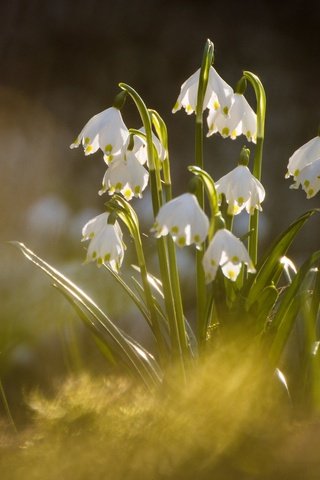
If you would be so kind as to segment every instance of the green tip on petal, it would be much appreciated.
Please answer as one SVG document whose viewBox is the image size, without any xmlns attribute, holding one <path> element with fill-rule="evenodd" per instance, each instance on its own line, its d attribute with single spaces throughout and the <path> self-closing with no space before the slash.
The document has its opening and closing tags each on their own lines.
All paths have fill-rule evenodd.
<svg viewBox="0 0 320 480">
<path fill-rule="evenodd" d="M 194 241 L 194 243 L 200 243 L 200 236 L 201 235 L 195 234 L 193 239 Z"/>
<path fill-rule="evenodd" d="M 91 153 L 93 149 L 92 145 L 89 145 L 85 148 L 84 153 L 85 151 L 85 155 L 87 155 Z"/>
<path fill-rule="evenodd" d="M 179 103 L 180 102 L 176 102 L 172 110 L 172 113 L 174 113 L 180 109 L 181 107 Z"/>
<path fill-rule="evenodd" d="M 185 237 L 179 237 L 177 241 L 178 246 L 180 247 L 184 247 L 186 245 L 186 241 Z"/>
</svg>

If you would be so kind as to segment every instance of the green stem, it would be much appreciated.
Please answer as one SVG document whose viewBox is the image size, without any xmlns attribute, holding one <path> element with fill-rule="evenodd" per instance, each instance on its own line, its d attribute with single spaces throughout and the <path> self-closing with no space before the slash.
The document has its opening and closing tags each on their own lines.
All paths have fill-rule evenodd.
<svg viewBox="0 0 320 480">
<path fill-rule="evenodd" d="M 153 329 L 157 342 L 159 350 L 160 358 L 162 359 L 162 363 L 164 363 L 167 356 L 167 352 L 165 342 L 161 332 L 160 325 L 158 319 L 158 315 L 155 304 L 153 298 L 151 288 L 148 279 L 148 274 L 144 254 L 140 234 L 137 230 L 134 238 L 138 261 L 142 282 L 144 289 L 146 300 L 148 307 L 150 315 L 151 322 Z"/>
<path fill-rule="evenodd" d="M 165 302 L 170 326 L 171 336 L 174 352 L 177 352 L 178 359 L 183 378 L 185 378 L 185 369 L 183 356 L 184 346 L 186 342 L 186 334 L 185 330 L 184 317 L 178 316 L 175 306 L 176 297 L 179 299 L 179 292 L 177 289 L 176 280 L 171 280 L 169 265 L 171 264 L 167 248 L 166 240 L 161 237 L 157 242 L 158 255 L 162 280 L 164 288 Z M 147 149 L 152 200 L 154 217 L 156 216 L 163 202 L 160 172 L 157 163 L 158 163 L 154 157 L 154 152 L 152 134 L 152 113 L 149 112 L 144 102 L 134 89 L 128 85 L 121 83 L 118 85 L 131 96 L 137 107 L 145 129 L 147 144 Z M 172 247 L 169 247 L 171 252 L 172 255 Z M 176 289 L 174 291 L 173 283 Z M 178 306 L 180 305 L 180 301 L 178 301 Z"/>
<path fill-rule="evenodd" d="M 250 215 L 249 226 L 249 230 L 251 233 L 248 240 L 248 248 L 249 254 L 252 260 L 255 265 L 257 264 L 258 256 L 259 221 L 259 210 L 255 209 L 254 214 Z M 254 161 L 253 175 L 259 180 L 261 179 L 262 164 L 263 146 L 264 139 L 258 136 L 256 147 Z"/>
<path fill-rule="evenodd" d="M 202 63 L 199 76 L 199 81 L 197 97 L 196 115 L 195 134 L 195 165 L 203 170 L 204 163 L 203 158 L 203 105 L 208 82 L 210 69 L 213 59 L 213 54 L 214 50 L 212 42 L 207 40 L 204 50 Z M 196 251 L 196 274 L 197 282 L 196 286 L 197 296 L 197 320 L 198 340 L 201 341 L 203 329 L 203 323 L 205 322 L 206 304 L 206 294 L 207 296 L 204 270 L 202 264 L 204 249 L 201 249 Z M 204 188 L 201 182 L 199 185 L 197 195 L 198 200 L 201 208 L 204 208 Z"/>
<path fill-rule="evenodd" d="M 187 358 L 188 351 L 188 347 L 185 322 L 184 317 L 183 305 L 176 256 L 176 248 L 171 237 L 167 237 L 167 247 L 169 262 L 170 278 L 175 301 L 174 307 L 177 320 L 176 323 L 176 328 L 177 336 L 179 339 L 179 347 L 183 356 Z M 170 165 L 168 142 L 168 135 L 165 123 L 156 111 L 152 110 L 150 112 L 155 125 L 156 130 L 162 142 L 166 152 L 166 156 L 162 164 L 164 191 L 166 202 L 171 201 L 172 195 Z"/>
<path fill-rule="evenodd" d="M 254 89 L 257 103 L 257 140 L 254 159 L 253 174 L 260 182 L 261 179 L 264 136 L 265 123 L 266 107 L 266 97 L 263 85 L 258 77 L 254 74 L 245 70 L 242 75 L 249 81 Z M 256 264 L 258 259 L 258 235 L 259 211 L 256 209 L 254 213 L 250 218 L 249 228 L 252 233 L 249 239 L 248 248 L 250 256 L 254 264 Z"/>
</svg>

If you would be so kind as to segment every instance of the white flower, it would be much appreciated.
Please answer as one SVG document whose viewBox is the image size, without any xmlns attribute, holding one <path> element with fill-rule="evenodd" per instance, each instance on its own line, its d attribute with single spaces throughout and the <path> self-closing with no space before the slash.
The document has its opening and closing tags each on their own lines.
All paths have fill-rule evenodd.
<svg viewBox="0 0 320 480">
<path fill-rule="evenodd" d="M 307 199 L 314 197 L 320 190 L 320 156 L 319 159 L 312 162 L 305 166 L 299 173 L 296 177 L 296 180 L 294 184 L 289 187 L 291 188 L 297 189 L 300 185 L 307 194 Z"/>
<path fill-rule="evenodd" d="M 134 139 L 134 144 L 133 151 L 141 164 L 143 165 L 148 161 L 147 147 L 146 140 L 136 135 Z M 166 151 L 164 147 L 157 136 L 152 132 L 153 144 L 156 150 L 158 157 L 160 161 L 164 161 L 166 156 Z M 142 128 L 138 129 L 145 134 L 145 130 L 143 126 Z"/>
<path fill-rule="evenodd" d="M 209 221 L 206 215 L 201 208 L 195 195 L 189 193 L 185 193 L 163 205 L 159 211 L 152 229 L 156 233 L 156 237 L 164 236 L 170 233 L 174 241 L 181 247 L 194 243 L 198 246 L 203 242 L 207 235 L 209 227 Z"/>
<path fill-rule="evenodd" d="M 127 200 L 131 200 L 133 196 L 141 198 L 143 190 L 145 189 L 148 183 L 149 176 L 148 172 L 140 163 L 133 151 L 127 150 L 125 157 L 114 159 L 110 164 L 104 176 L 102 184 L 102 188 L 99 192 L 99 196 L 107 191 L 111 195 L 115 192 L 120 192 Z"/>
<path fill-rule="evenodd" d="M 98 266 L 108 263 L 114 271 L 118 271 L 122 263 L 124 255 L 125 246 L 122 240 L 122 232 L 117 221 L 113 224 L 108 224 L 108 220 L 109 214 L 106 212 L 97 216 L 86 223 L 82 230 L 82 241 L 91 240 L 88 247 L 86 261 L 97 261 Z"/>
<path fill-rule="evenodd" d="M 210 136 L 218 131 L 224 138 L 229 137 L 233 139 L 242 134 L 246 136 L 249 141 L 256 142 L 257 128 L 257 116 L 245 98 L 242 94 L 235 93 L 233 96 L 233 101 L 229 111 L 229 116 L 225 116 L 221 110 L 216 111 L 210 109 L 207 119 L 207 122 L 209 130 L 206 136 Z"/>
<path fill-rule="evenodd" d="M 238 165 L 236 168 L 221 178 L 216 183 L 216 190 L 219 195 L 224 194 L 228 205 L 228 213 L 232 215 L 239 214 L 245 207 L 248 214 L 253 214 L 255 209 L 261 210 L 261 203 L 265 197 L 265 190 L 261 183 L 251 173 L 248 167 L 244 165 Z"/>
<path fill-rule="evenodd" d="M 221 229 L 216 232 L 209 245 L 203 257 L 203 267 L 205 272 L 206 282 L 208 283 L 214 280 L 218 267 L 221 266 L 223 274 L 230 280 L 235 281 L 240 273 L 242 262 L 248 266 L 248 272 L 254 273 L 255 269 L 253 264 L 245 247 L 242 242 L 227 229 Z"/>
<path fill-rule="evenodd" d="M 82 143 L 84 148 L 85 156 L 96 152 L 99 148 L 109 157 L 119 154 L 125 145 L 129 135 L 129 131 L 123 121 L 120 110 L 114 107 L 110 107 L 92 117 L 84 127 L 75 141 L 70 146 L 70 148 L 76 148 Z"/>
<path fill-rule="evenodd" d="M 213 67 L 211 66 L 209 70 L 209 74 L 208 83 L 204 99 L 203 110 L 207 108 L 215 110 L 221 109 L 227 115 L 231 106 L 233 90 L 219 75 Z M 199 69 L 185 81 L 181 87 L 180 93 L 172 112 L 174 113 L 183 107 L 188 115 L 196 111 L 198 87 L 199 83 L 200 69 Z"/>
<path fill-rule="evenodd" d="M 302 169 L 315 161 L 320 159 L 320 136 L 317 136 L 309 141 L 294 152 L 292 156 L 290 157 L 288 162 L 286 178 L 293 176 L 295 180 L 299 175 Z"/>
</svg>

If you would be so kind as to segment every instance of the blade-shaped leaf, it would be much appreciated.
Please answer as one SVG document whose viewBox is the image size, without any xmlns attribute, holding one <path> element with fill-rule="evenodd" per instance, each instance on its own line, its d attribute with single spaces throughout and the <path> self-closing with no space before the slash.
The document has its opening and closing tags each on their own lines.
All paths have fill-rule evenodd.
<svg viewBox="0 0 320 480">
<path fill-rule="evenodd" d="M 280 304 L 274 317 L 272 323 L 272 329 L 276 332 L 270 348 L 269 356 L 272 365 L 276 366 L 280 358 L 285 345 L 290 334 L 297 315 L 301 307 L 301 303 L 305 297 L 304 292 L 301 292 L 301 287 L 310 270 L 320 259 L 320 251 L 317 251 L 304 263 L 293 280 L 290 286 L 284 292 L 280 300 Z"/>
<path fill-rule="evenodd" d="M 161 371 L 155 359 L 145 351 L 143 347 L 139 345 L 135 342 L 113 323 L 109 318 L 84 291 L 53 267 L 39 257 L 22 243 L 18 242 L 11 242 L 18 247 L 25 257 L 48 275 L 53 281 L 55 285 L 59 287 L 69 299 L 77 308 L 78 313 L 82 312 L 81 319 L 84 320 L 86 325 L 93 329 L 96 335 L 112 349 L 113 353 L 123 359 L 130 368 L 149 386 L 159 384 L 161 380 Z"/>
<path fill-rule="evenodd" d="M 290 225 L 288 229 L 280 235 L 266 254 L 257 269 L 257 274 L 252 278 L 249 277 L 244 287 L 244 296 L 247 296 L 246 309 L 248 310 L 251 306 L 258 298 L 263 289 L 268 285 L 270 285 L 279 278 L 279 261 L 286 253 L 289 247 L 296 236 L 307 220 L 315 213 L 320 211 L 319 209 L 314 209 L 305 213 L 297 219 L 294 223 Z"/>
</svg>

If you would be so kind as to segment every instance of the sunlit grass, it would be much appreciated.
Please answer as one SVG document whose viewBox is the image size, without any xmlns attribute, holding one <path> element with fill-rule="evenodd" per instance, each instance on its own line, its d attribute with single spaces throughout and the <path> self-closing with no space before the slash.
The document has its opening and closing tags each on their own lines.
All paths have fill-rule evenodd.
<svg viewBox="0 0 320 480">
<path fill-rule="evenodd" d="M 47 398 L 40 392 L 33 392 L 27 400 L 33 412 L 33 424 L 18 435 L 2 436 L 2 454 L 0 465 L 2 479 L 46 479 L 71 478 L 75 480 L 87 478 L 134 479 L 166 478 L 171 479 L 250 478 L 255 475 L 259 478 L 279 478 L 272 476 L 279 472 L 294 472 L 302 458 L 291 457 L 289 439 L 293 433 L 298 444 L 296 426 L 289 422 L 292 406 L 283 386 L 276 376 L 269 382 L 260 358 L 242 342 L 238 342 L 207 358 L 191 372 L 187 387 L 182 387 L 175 380 L 174 374 L 169 375 L 161 392 L 149 393 L 129 378 L 120 376 L 93 378 L 86 374 L 70 379 L 58 386 L 53 397 Z"/>
</svg>

